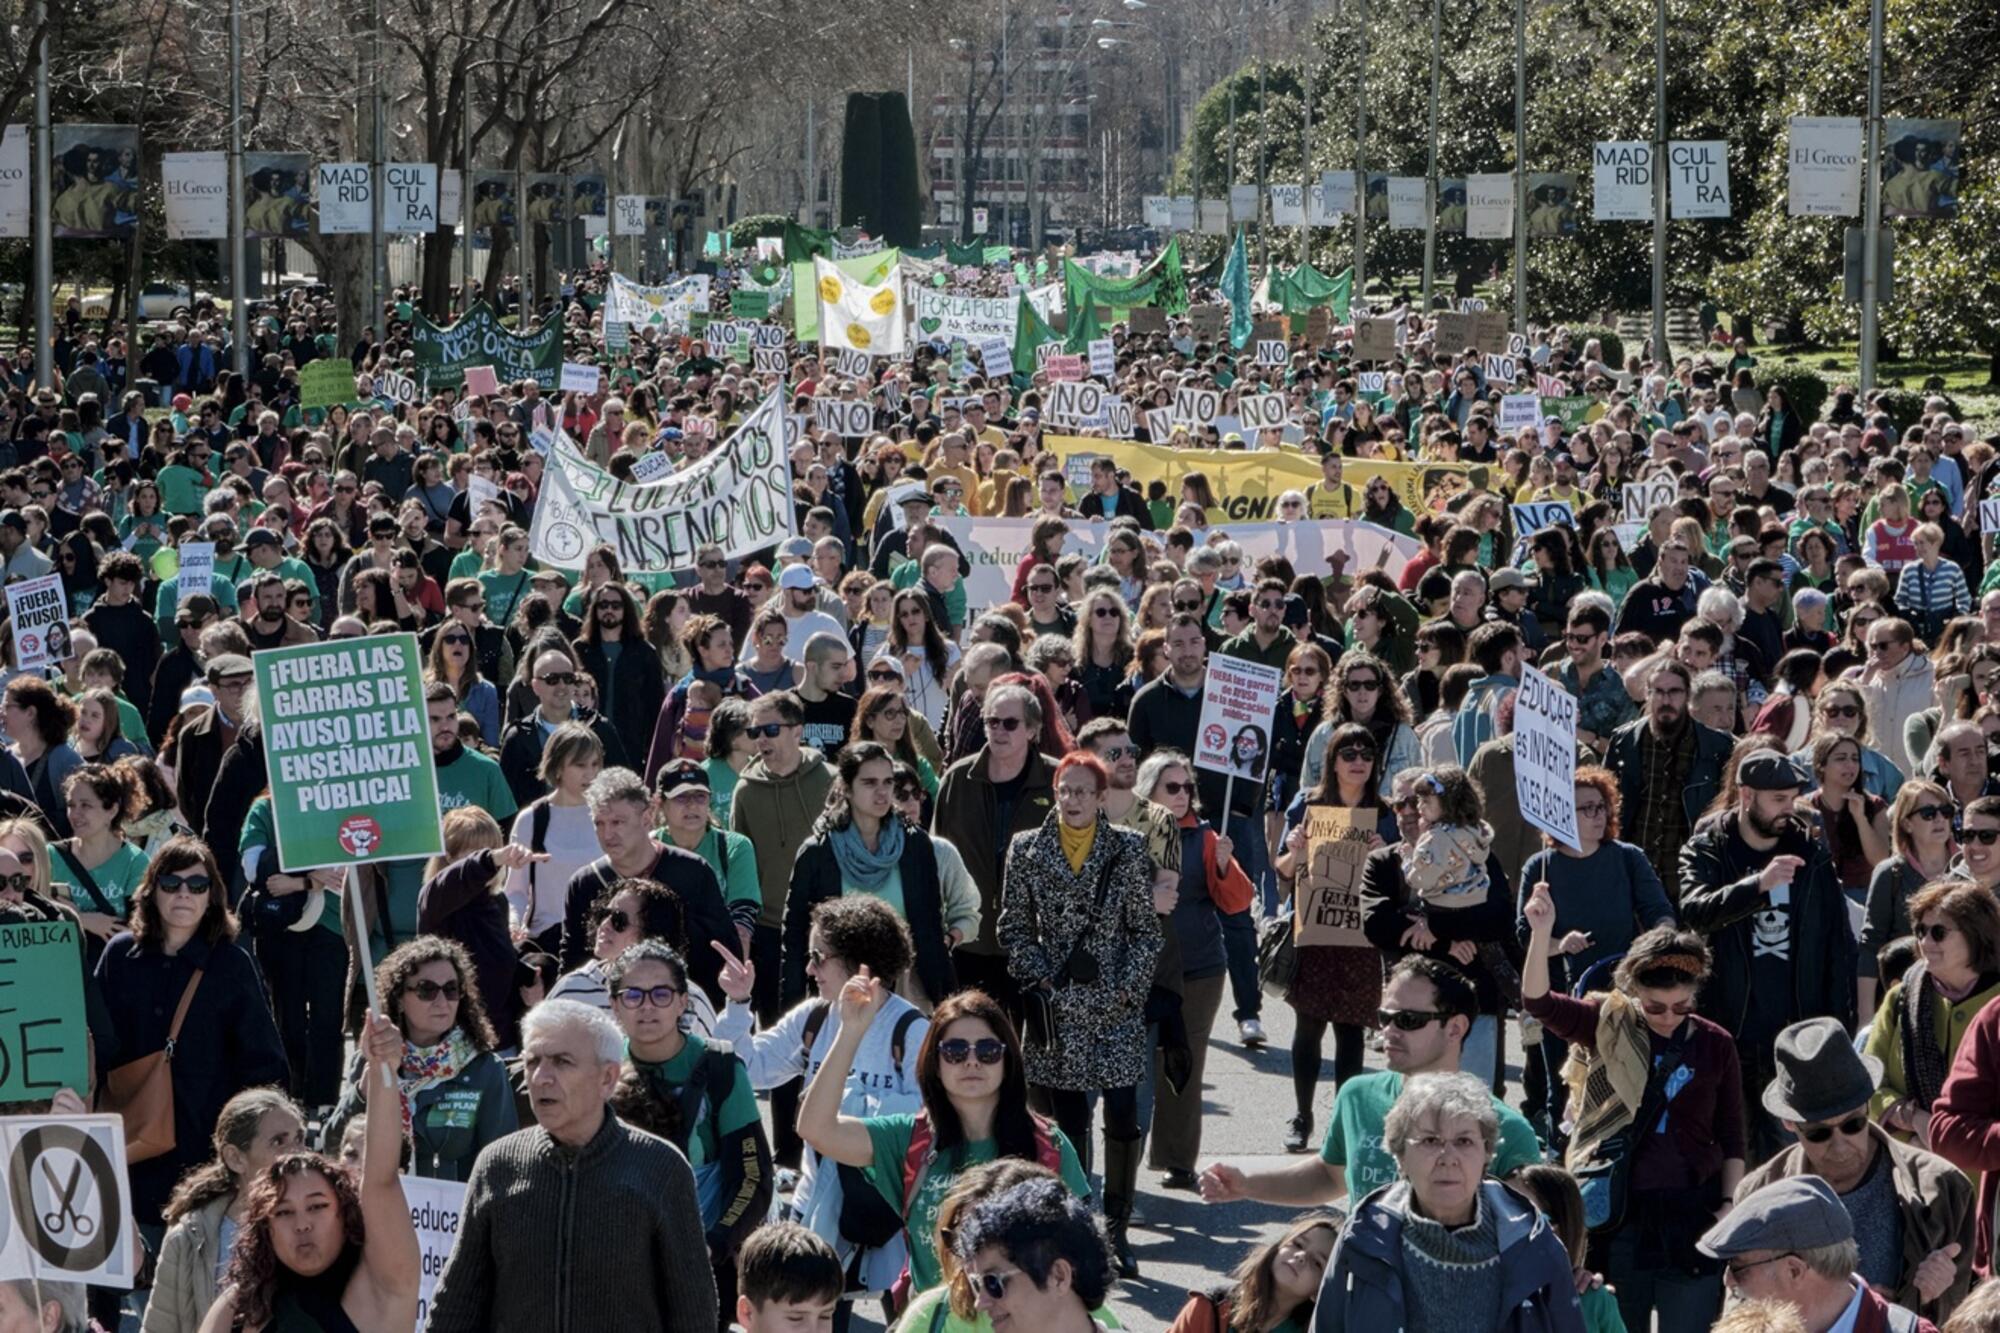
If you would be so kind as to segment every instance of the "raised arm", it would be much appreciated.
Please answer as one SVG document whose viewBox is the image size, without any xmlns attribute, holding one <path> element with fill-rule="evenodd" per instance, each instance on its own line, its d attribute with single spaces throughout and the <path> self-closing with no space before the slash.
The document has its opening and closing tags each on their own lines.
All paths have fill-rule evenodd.
<svg viewBox="0 0 2000 1333">
<path fill-rule="evenodd" d="M 862 1038 L 885 1002 L 888 992 L 865 966 L 842 989 L 837 1006 L 841 1026 L 826 1059 L 808 1087 L 799 1109 L 797 1126 L 800 1137 L 825 1156 L 848 1166 L 863 1167 L 873 1162 L 873 1141 L 863 1120 L 842 1114 L 840 1108 L 848 1075 Z"/>
<path fill-rule="evenodd" d="M 403 1138 L 401 1092 L 392 1074 L 403 1058 L 403 1036 L 395 1023 L 384 1015 L 369 1014 L 364 1035 L 369 1062 L 364 1074 L 367 1102 L 367 1119 L 361 1183 L 361 1208 L 367 1236 L 359 1278 L 366 1287 L 381 1327 L 401 1327 L 415 1322 L 420 1273 L 420 1251 L 410 1211 L 398 1177 Z"/>
</svg>

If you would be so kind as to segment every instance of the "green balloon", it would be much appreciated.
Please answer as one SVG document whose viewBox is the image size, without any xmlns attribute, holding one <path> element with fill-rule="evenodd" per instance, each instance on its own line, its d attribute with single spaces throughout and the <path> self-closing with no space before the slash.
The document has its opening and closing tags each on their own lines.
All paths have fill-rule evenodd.
<svg viewBox="0 0 2000 1333">
<path fill-rule="evenodd" d="M 942 273 L 938 273 L 933 276 L 933 286 L 941 288 L 947 285 L 946 275 Z"/>
</svg>

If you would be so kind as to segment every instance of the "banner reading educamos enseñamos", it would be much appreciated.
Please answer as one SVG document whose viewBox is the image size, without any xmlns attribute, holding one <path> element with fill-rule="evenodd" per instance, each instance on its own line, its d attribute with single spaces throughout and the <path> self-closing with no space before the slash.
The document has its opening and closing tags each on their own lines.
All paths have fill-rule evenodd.
<svg viewBox="0 0 2000 1333">
<path fill-rule="evenodd" d="M 442 844 L 435 764 L 427 727 L 421 654 L 414 634 L 394 635 L 269 649 L 253 655 L 280 867 L 287 872 L 441 854 Z"/>
<path fill-rule="evenodd" d="M 729 559 L 745 555 L 793 536 L 796 517 L 790 490 L 790 464 L 785 451 L 785 403 L 781 392 L 775 392 L 761 403 L 726 441 L 694 465 L 655 481 L 634 485 L 591 465 L 563 438 L 551 452 L 530 535 L 533 557 L 558 569 L 581 569 L 588 551 L 602 543 L 612 545 L 627 572 L 660 573 L 693 568 L 695 548 L 713 541 Z"/>
<path fill-rule="evenodd" d="M 430 391 L 460 387 L 467 367 L 492 366 L 502 383 L 533 378 L 545 392 L 557 390 L 562 362 L 562 328 L 556 324 L 547 325 L 537 334 L 520 336 L 505 328 L 487 305 L 479 301 L 457 322 L 446 326 L 433 325 L 420 310 L 413 315 L 411 333 L 417 363 L 427 374 Z"/>
</svg>

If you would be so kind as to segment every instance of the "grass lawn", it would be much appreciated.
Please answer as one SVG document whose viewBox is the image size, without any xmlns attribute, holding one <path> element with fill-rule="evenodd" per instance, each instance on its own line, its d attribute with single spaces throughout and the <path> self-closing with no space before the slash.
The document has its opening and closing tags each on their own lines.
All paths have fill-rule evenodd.
<svg viewBox="0 0 2000 1333">
<path fill-rule="evenodd" d="M 2000 388 L 1989 383 L 1990 358 L 1975 351 L 1943 352 L 1904 360 L 1881 360 L 1877 373 L 1885 386 L 1920 391 L 1934 377 L 1943 380 L 1944 390 L 1956 403 L 1964 419 L 1982 433 L 2000 430 Z M 1781 363 L 1816 371 L 1832 384 L 1855 377 L 1859 348 L 1855 342 L 1822 346 L 1804 345 L 1769 345 L 1753 349 L 1762 364 Z"/>
</svg>

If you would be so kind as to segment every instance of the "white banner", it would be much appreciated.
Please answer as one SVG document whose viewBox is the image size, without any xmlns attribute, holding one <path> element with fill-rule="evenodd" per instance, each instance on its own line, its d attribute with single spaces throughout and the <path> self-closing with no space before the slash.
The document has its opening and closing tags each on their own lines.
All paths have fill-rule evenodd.
<svg viewBox="0 0 2000 1333">
<path fill-rule="evenodd" d="M 1671 217 L 1678 219 L 1729 218 L 1730 212 L 1727 149 L 1726 141 L 1676 141 L 1669 144 L 1669 180 Z"/>
<path fill-rule="evenodd" d="M 440 211 L 438 169 L 433 163 L 394 163 L 385 165 L 385 191 L 383 203 L 384 231 L 399 234 L 425 234 L 438 230 L 441 218 L 449 218 Z"/>
<path fill-rule="evenodd" d="M 228 235 L 227 153 L 220 151 L 162 154 L 161 167 L 164 211 L 168 238 L 198 240 L 226 239 Z M 0 235 L 7 234 L 0 224 Z"/>
<path fill-rule="evenodd" d="M 136 1245 L 123 1122 L 117 1115 L 0 1117 L 0 1157 L 4 1157 L 8 1223 L 0 1226 L 0 1280 L 76 1283 L 128 1290 L 134 1286 Z M 21 1327 L 41 1328 L 41 1321 L 31 1316 Z"/>
<path fill-rule="evenodd" d="M 1192 763 L 1198 768 L 1223 773 L 1250 782 L 1261 782 L 1269 758 L 1271 737 L 1277 701 L 1284 684 L 1279 668 L 1212 653 L 1207 660 L 1207 671 Z"/>
<path fill-rule="evenodd" d="M 1791 216 L 1856 217 L 1860 215 L 1864 150 L 1863 121 L 1858 117 L 1800 117 L 1793 117 L 1789 123 L 1788 176 L 1788 209 Z"/>
<path fill-rule="evenodd" d="M 1351 215 L 1355 211 L 1356 189 L 1355 173 L 1351 171 L 1328 171 L 1323 173 L 1320 181 L 1324 213 L 1333 216 Z"/>
<path fill-rule="evenodd" d="M 1393 230 L 1423 230 L 1427 224 L 1426 197 L 1426 178 L 1391 176 L 1388 180 L 1387 202 L 1389 227 Z"/>
<path fill-rule="evenodd" d="M 1652 221 L 1652 145 L 1645 141 L 1606 141 L 1593 144 L 1592 162 L 1593 221 Z"/>
<path fill-rule="evenodd" d="M 814 257 L 814 287 L 820 305 L 819 338 L 823 349 L 848 348 L 877 356 L 900 356 L 907 344 L 901 272 L 893 264 L 881 284 L 871 285 L 851 276 L 822 257 Z"/>
<path fill-rule="evenodd" d="M 1200 234 L 1227 235 L 1229 228 L 1228 204 L 1226 200 L 1204 199 L 1200 201 Z"/>
<path fill-rule="evenodd" d="M 1300 572 L 1328 570 L 1331 555 L 1344 551 L 1349 572 L 1381 567 L 1393 580 L 1424 547 L 1413 538 L 1357 519 L 1285 523 L 1230 523 L 1215 529 L 1243 547 L 1249 565 L 1268 556 L 1281 556 Z M 949 532 L 972 568 L 966 579 L 967 606 L 976 612 L 1008 601 L 1020 561 L 1029 547 L 1034 518 L 956 517 L 934 515 L 931 520 Z M 1095 564 L 1100 558 L 1107 528 L 1103 522 L 1072 520 L 1062 551 L 1079 553 Z M 1088 456 L 1071 452 L 1064 457 L 1073 484 L 1088 485 Z M 1161 534 L 1144 533 L 1141 540 L 1157 544 Z M 1197 545 L 1205 541 L 1211 529 L 1196 532 Z"/>
<path fill-rule="evenodd" d="M 614 200 L 612 234 L 616 236 L 643 237 L 646 232 L 646 195 L 618 195 Z"/>
<path fill-rule="evenodd" d="M 370 164 L 363 162 L 316 163 L 314 171 L 320 234 L 371 234 L 373 225 L 373 199 Z"/>
<path fill-rule="evenodd" d="M 920 338 L 960 339 L 976 346 L 994 338 L 1003 339 L 1011 346 L 1015 338 L 1018 323 L 1019 307 L 1018 297 L 984 297 L 954 294 L 930 288 L 918 288 L 911 305 Z"/>
<path fill-rule="evenodd" d="M 399 1178 L 419 1243 L 420 1263 L 419 1298 L 414 1332 L 425 1327 L 435 1290 L 459 1232 L 467 1186 L 463 1183 L 404 1175 Z"/>
<path fill-rule="evenodd" d="M 557 569 L 580 570 L 588 551 L 600 543 L 611 544 L 628 572 L 658 573 L 693 569 L 695 548 L 710 541 L 722 546 L 726 558 L 737 558 L 791 537 L 796 528 L 788 458 L 784 448 L 784 394 L 776 391 L 759 405 L 724 443 L 693 465 L 656 483 L 632 485 L 583 461 L 573 443 L 553 449 L 533 520 L 530 548 L 535 558 Z"/>
<path fill-rule="evenodd" d="M 1254 184 L 1231 185 L 1229 192 L 1229 209 L 1231 222 L 1254 222 L 1258 220 L 1258 191 Z"/>
<path fill-rule="evenodd" d="M 705 274 L 690 275 L 663 286 L 646 286 L 633 282 L 614 272 L 611 276 L 602 308 L 604 321 L 640 326 L 684 327 L 690 312 L 708 313 L 711 279 Z"/>
<path fill-rule="evenodd" d="M 66 599 L 60 573 L 50 574 L 9 584 L 5 588 L 9 618 L 12 623 L 18 670 L 27 672 L 58 663 L 69 654 L 68 617 Z"/>
<path fill-rule="evenodd" d="M 1518 806 L 1525 821 L 1566 845 L 1580 850 L 1576 826 L 1575 775 L 1578 705 L 1575 697 L 1534 666 L 1522 663 L 1522 681 L 1515 697 L 1514 728 L 1514 766 Z"/>
<path fill-rule="evenodd" d="M 1302 183 L 1272 185 L 1269 189 L 1271 223 L 1276 226 L 1304 226 L 1306 222 L 1306 188 Z"/>
<path fill-rule="evenodd" d="M 24 125 L 7 125 L 0 128 L 0 238 L 28 238 L 31 233 L 31 208 L 30 153 L 28 127 Z"/>
<path fill-rule="evenodd" d="M 1142 198 L 1142 217 L 1144 226 L 1163 229 L 1172 227 L 1172 201 L 1170 196 L 1147 195 Z"/>
<path fill-rule="evenodd" d="M 1468 174 L 1467 186 L 1466 236 L 1470 239 L 1508 239 L 1513 236 L 1515 207 L 1514 176 L 1510 173 Z"/>
</svg>

